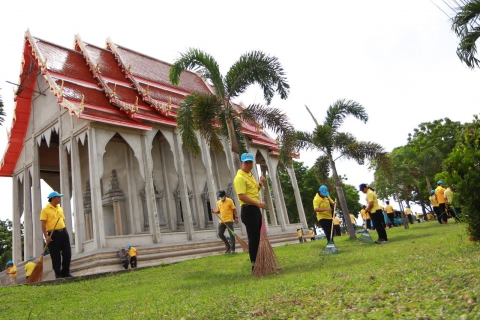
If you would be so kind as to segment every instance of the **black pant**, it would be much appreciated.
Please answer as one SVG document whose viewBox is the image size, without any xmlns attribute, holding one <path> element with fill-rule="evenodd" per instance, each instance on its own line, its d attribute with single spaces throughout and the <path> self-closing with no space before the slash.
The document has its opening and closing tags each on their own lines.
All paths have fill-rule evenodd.
<svg viewBox="0 0 480 320">
<path fill-rule="evenodd" d="M 321 219 L 320 218 L 319 223 L 325 234 L 328 242 L 329 241 L 330 241 L 331 230 L 333 223 L 333 219 Z M 333 237 L 332 238 L 333 240 Z"/>
<path fill-rule="evenodd" d="M 128 269 L 129 262 L 127 261 L 129 260 L 124 260 L 120 262 L 123 264 L 124 269 Z"/>
<path fill-rule="evenodd" d="M 439 211 L 437 215 L 438 222 L 441 224 L 444 223 L 446 223 L 448 218 L 446 210 L 445 203 L 440 203 L 438 207 L 438 211 Z"/>
<path fill-rule="evenodd" d="M 382 223 L 383 222 L 384 224 L 384 219 L 382 209 L 379 209 L 373 213 L 369 213 L 374 223 L 375 228 L 378 234 L 379 240 L 381 239 L 388 240 L 386 231 Z"/>
<path fill-rule="evenodd" d="M 259 208 L 255 206 L 251 205 L 245 205 L 241 207 L 241 217 L 242 221 L 246 228 L 248 239 L 250 260 L 253 264 L 256 260 L 257 254 L 260 241 L 260 234 L 262 222 L 262 216 Z"/>
<path fill-rule="evenodd" d="M 442 221 L 441 223 L 440 213 L 440 210 L 438 206 L 434 206 L 433 209 L 434 212 L 438 221 L 441 225 Z"/>
<path fill-rule="evenodd" d="M 225 244 L 227 248 L 231 248 L 234 252 L 235 250 L 235 238 L 230 229 L 233 230 L 234 226 L 233 227 L 233 222 L 227 222 L 223 223 L 220 223 L 218 227 L 218 233 L 219 237 Z M 230 235 L 230 238 L 231 246 L 224 234 L 227 229 L 227 225 L 229 227 L 228 231 Z"/>
<path fill-rule="evenodd" d="M 366 225 L 367 229 L 372 229 L 371 223 L 371 219 L 366 219 Z"/>
<path fill-rule="evenodd" d="M 68 233 L 66 229 L 61 230 L 63 231 L 54 231 L 53 234 L 48 233 L 52 240 L 48 245 L 49 251 L 51 257 L 52 263 L 52 267 L 54 271 L 56 276 L 61 277 L 65 277 L 70 274 L 71 250 L 70 242 Z"/>
<path fill-rule="evenodd" d="M 393 213 L 387 213 L 387 215 L 391 223 L 392 228 L 394 226 L 395 226 L 394 222 L 394 218 L 395 214 Z"/>
<path fill-rule="evenodd" d="M 334 235 L 337 236 L 341 236 L 341 230 L 340 225 L 334 225 Z"/>
<path fill-rule="evenodd" d="M 410 224 L 413 224 L 413 221 L 412 214 L 407 214 L 407 218 L 408 218 Z"/>
<path fill-rule="evenodd" d="M 137 266 L 137 258 L 136 256 L 132 256 L 130 259 L 130 262 L 131 268 L 136 268 Z"/>
</svg>

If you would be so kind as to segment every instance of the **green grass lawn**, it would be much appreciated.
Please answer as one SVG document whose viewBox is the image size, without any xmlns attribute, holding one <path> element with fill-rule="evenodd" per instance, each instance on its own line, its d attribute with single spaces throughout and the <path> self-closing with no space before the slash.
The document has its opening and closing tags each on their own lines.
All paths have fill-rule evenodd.
<svg viewBox="0 0 480 320">
<path fill-rule="evenodd" d="M 50 286 L 22 286 L 1 288 L 0 318 L 5 319 L 140 319 L 148 318 L 197 319 L 242 319 L 251 317 L 270 319 L 381 319 L 395 318 L 416 319 L 480 319 L 480 246 L 468 242 L 463 226 L 450 223 L 446 225 L 431 222 L 412 225 L 407 231 L 401 227 L 387 230 L 390 243 L 382 245 L 370 244 L 348 240 L 346 235 L 336 239 L 336 246 L 341 251 L 339 255 L 318 256 L 326 244 L 325 240 L 274 248 L 284 268 L 279 273 L 261 278 L 252 278 L 247 254 L 215 256 L 89 280 Z M 375 241 L 377 233 L 371 233 Z"/>
</svg>

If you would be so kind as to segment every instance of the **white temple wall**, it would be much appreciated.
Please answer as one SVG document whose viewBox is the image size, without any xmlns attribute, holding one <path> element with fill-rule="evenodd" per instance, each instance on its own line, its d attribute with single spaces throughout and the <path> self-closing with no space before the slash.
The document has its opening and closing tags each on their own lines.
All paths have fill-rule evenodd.
<svg viewBox="0 0 480 320">
<path fill-rule="evenodd" d="M 49 85 L 45 81 L 44 76 L 37 76 L 37 83 L 39 87 L 37 90 L 41 92 L 47 91 L 45 96 L 41 95 L 32 102 L 33 121 L 35 133 L 41 132 L 43 128 L 45 128 L 57 120 L 60 113 L 63 108 L 58 104 L 57 99 L 55 95 L 51 94 L 49 90 Z"/>
<path fill-rule="evenodd" d="M 229 168 L 227 164 L 227 160 L 226 155 L 223 151 L 223 153 L 216 152 L 215 154 L 215 158 L 214 165 L 216 164 L 216 166 L 218 170 L 218 177 L 219 183 L 217 186 L 219 190 L 225 190 L 225 192 L 229 185 L 230 184 L 234 185 L 233 184 L 233 182 L 231 178 L 232 175 Z M 231 151 L 226 151 L 229 152 Z"/>
<path fill-rule="evenodd" d="M 72 120 L 71 122 L 72 117 L 67 110 L 63 109 L 63 112 L 60 118 L 61 123 L 62 127 L 62 133 L 61 131 L 62 137 L 59 138 L 62 142 L 70 139 L 72 130 Z"/>
</svg>

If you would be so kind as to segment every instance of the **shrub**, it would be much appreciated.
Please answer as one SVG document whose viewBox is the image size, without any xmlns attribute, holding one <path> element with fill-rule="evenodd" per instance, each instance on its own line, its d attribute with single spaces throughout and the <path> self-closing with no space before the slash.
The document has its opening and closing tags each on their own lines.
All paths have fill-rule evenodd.
<svg viewBox="0 0 480 320">
<path fill-rule="evenodd" d="M 479 190 L 480 186 L 480 120 L 478 115 L 474 115 L 474 119 L 472 123 L 467 124 L 462 134 L 455 147 L 443 164 L 446 180 L 451 184 L 456 184 L 456 193 L 454 199 L 454 204 L 461 207 L 465 219 L 467 223 L 467 231 L 472 241 L 480 242 L 480 194 Z"/>
</svg>

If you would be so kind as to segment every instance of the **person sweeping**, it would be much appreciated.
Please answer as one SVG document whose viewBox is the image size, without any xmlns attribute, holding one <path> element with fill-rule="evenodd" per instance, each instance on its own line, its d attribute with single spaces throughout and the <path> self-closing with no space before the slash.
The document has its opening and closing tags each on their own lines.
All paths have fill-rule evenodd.
<svg viewBox="0 0 480 320">
<path fill-rule="evenodd" d="M 323 185 L 319 187 L 319 188 L 313 200 L 314 212 L 316 212 L 317 219 L 326 236 L 328 244 L 333 236 L 331 230 L 333 226 L 333 215 L 331 205 L 336 203 L 330 198 L 329 193 L 327 186 Z"/>
<path fill-rule="evenodd" d="M 220 214 L 220 220 L 221 222 L 218 227 L 218 235 L 220 239 L 224 242 L 226 247 L 225 254 L 231 253 L 235 254 L 235 237 L 232 231 L 234 227 L 234 223 L 238 223 L 238 218 L 236 208 L 232 199 L 228 198 L 224 190 L 220 190 L 218 193 L 218 197 L 221 199 L 217 203 L 217 210 L 211 209 L 212 214 Z M 225 232 L 227 228 L 230 235 L 230 243 L 225 236 Z"/>
<path fill-rule="evenodd" d="M 234 180 L 234 187 L 239 199 L 241 210 L 241 219 L 246 228 L 248 239 L 250 260 L 252 267 L 252 274 L 254 270 L 260 241 L 260 234 L 262 223 L 262 215 L 260 209 L 264 209 L 266 207 L 265 203 L 259 201 L 259 191 L 262 185 L 267 179 L 263 176 L 260 177 L 260 183 L 257 183 L 251 172 L 253 168 L 254 156 L 250 153 L 245 153 L 241 155 L 241 169 L 238 171 Z"/>
<path fill-rule="evenodd" d="M 372 188 L 370 188 L 367 184 L 363 183 L 359 185 L 359 190 L 365 194 L 366 194 L 366 201 L 367 203 L 366 212 L 370 213 L 370 215 L 378 234 L 378 240 L 374 242 L 378 244 L 383 244 L 388 242 L 387 234 L 385 229 L 382 223 L 384 220 L 382 207 L 378 203 L 378 199 Z"/>
</svg>

